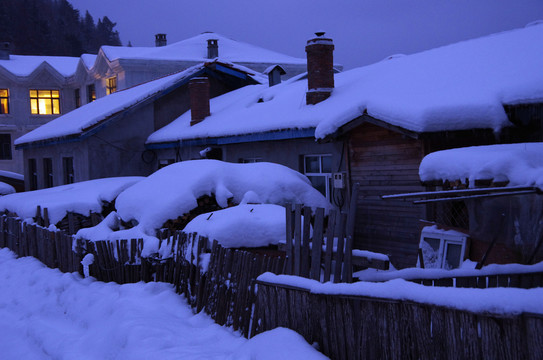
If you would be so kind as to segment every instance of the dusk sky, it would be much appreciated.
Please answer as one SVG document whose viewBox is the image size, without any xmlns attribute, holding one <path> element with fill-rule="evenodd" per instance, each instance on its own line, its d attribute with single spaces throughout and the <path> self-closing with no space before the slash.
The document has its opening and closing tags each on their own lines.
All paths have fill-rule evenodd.
<svg viewBox="0 0 543 360">
<path fill-rule="evenodd" d="M 335 41 L 335 62 L 342 64 L 347 69 L 372 63 L 394 54 L 409 54 L 468 39 L 525 26 L 526 24 L 543 18 L 543 0 L 337 0 L 279 0 L 269 1 L 247 0 L 153 0 L 69 0 L 83 15 L 87 9 L 96 20 L 106 15 L 116 24 L 124 46 L 130 41 L 134 46 L 154 46 L 154 33 L 166 33 L 170 44 L 193 36 L 205 31 L 213 31 L 236 40 L 246 42 L 293 56 L 305 58 L 304 47 L 307 39 L 311 38 L 315 31 L 323 30 Z"/>
</svg>

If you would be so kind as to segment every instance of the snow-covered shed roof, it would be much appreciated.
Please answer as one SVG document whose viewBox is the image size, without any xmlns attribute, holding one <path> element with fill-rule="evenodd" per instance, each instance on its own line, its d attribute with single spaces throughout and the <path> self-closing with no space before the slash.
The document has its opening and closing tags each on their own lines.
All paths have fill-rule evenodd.
<svg viewBox="0 0 543 360">
<path fill-rule="evenodd" d="M 197 65 L 180 72 L 126 89 L 114 93 L 96 100 L 59 117 L 22 136 L 15 140 L 15 145 L 20 146 L 31 143 L 48 141 L 63 138 L 75 138 L 82 136 L 116 115 L 128 109 L 139 105 L 172 88 L 183 85 L 193 77 L 203 73 L 211 67 L 216 70 L 235 71 L 239 73 L 245 73 L 249 78 L 259 79 L 258 74 L 247 73 L 245 68 L 226 63 L 212 62 Z"/>
<path fill-rule="evenodd" d="M 68 77 L 74 75 L 80 58 L 76 57 L 48 56 L 38 56 L 16 55 L 10 55 L 9 60 L 0 60 L 0 66 L 9 72 L 16 76 L 26 77 L 30 75 L 43 64 L 45 63 L 49 65 L 61 75 L 64 77 Z"/>
<path fill-rule="evenodd" d="M 505 144 L 459 148 L 434 152 L 424 157 L 419 168 L 419 175 L 422 181 L 447 180 L 453 182 L 459 180 L 463 182 L 468 180 L 470 187 L 474 185 L 476 180 L 493 180 L 494 182 L 505 183 L 509 186 L 535 186 L 543 189 L 543 143 L 519 143 L 517 144 Z"/>
<path fill-rule="evenodd" d="M 246 87 L 211 100 L 211 115 L 196 125 L 190 127 L 190 112 L 186 113 L 167 126 L 152 134 L 147 143 L 161 143 L 192 139 L 229 136 L 287 129 L 315 128 L 315 138 L 323 138 L 334 133 L 342 126 L 364 115 L 416 133 L 480 128 L 499 129 L 511 125 L 503 108 L 504 104 L 543 102 L 543 72 L 540 67 L 543 56 L 543 24 L 535 24 L 524 28 L 500 33 L 454 44 L 407 56 L 392 57 L 375 64 L 335 74 L 335 89 L 328 99 L 315 105 L 306 105 L 307 80 L 298 78 L 273 87 L 257 86 Z"/>
<path fill-rule="evenodd" d="M 239 63 L 266 63 L 289 64 L 305 64 L 305 59 L 301 58 L 297 58 L 249 44 L 235 40 L 213 32 L 206 32 L 185 40 L 180 41 L 169 45 L 158 47 L 128 47 L 102 46 L 102 50 L 106 57 L 111 61 L 118 59 L 170 60 L 199 61 L 197 62 L 210 61 L 207 57 L 207 40 L 212 39 L 218 40 L 219 57 L 224 61 Z"/>
</svg>

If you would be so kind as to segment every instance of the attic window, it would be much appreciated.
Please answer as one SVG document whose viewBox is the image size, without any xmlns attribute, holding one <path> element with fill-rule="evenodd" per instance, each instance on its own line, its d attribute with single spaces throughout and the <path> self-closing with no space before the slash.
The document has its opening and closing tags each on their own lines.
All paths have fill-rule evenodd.
<svg viewBox="0 0 543 360">
<path fill-rule="evenodd" d="M 9 114 L 9 93 L 7 89 L 0 89 L 0 114 Z"/>
<path fill-rule="evenodd" d="M 117 79 L 116 77 L 112 77 L 107 79 L 106 94 L 108 95 L 113 93 L 117 91 Z"/>
<path fill-rule="evenodd" d="M 30 96 L 31 114 L 36 115 L 53 115 L 60 114 L 60 107 L 59 90 L 30 90 Z"/>
</svg>

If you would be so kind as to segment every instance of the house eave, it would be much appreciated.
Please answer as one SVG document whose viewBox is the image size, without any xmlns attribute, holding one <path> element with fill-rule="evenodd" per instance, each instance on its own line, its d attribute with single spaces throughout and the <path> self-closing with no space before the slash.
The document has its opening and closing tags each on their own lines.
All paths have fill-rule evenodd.
<svg viewBox="0 0 543 360">
<path fill-rule="evenodd" d="M 248 134 L 218 137 L 191 139 L 184 139 L 170 142 L 152 143 L 148 143 L 145 145 L 146 149 L 163 149 L 172 148 L 211 145 L 225 145 L 243 143 L 247 143 L 265 141 L 275 141 L 304 138 L 314 138 L 315 128 L 298 129 L 292 129 L 254 133 Z"/>
</svg>

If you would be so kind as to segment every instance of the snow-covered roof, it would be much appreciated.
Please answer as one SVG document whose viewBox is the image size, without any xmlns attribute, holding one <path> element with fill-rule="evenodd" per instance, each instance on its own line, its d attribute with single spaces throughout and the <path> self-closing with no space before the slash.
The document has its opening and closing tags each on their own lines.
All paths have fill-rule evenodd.
<svg viewBox="0 0 543 360">
<path fill-rule="evenodd" d="M 543 72 L 540 67 L 543 56 L 543 24 L 536 24 L 531 26 L 458 43 L 411 55 L 387 58 L 379 63 L 335 74 L 335 87 L 330 97 L 317 105 L 306 105 L 307 80 L 298 78 L 270 88 L 263 86 L 246 87 L 211 100 L 211 115 L 196 125 L 190 127 L 190 112 L 184 114 L 169 125 L 152 134 L 148 139 L 149 143 L 169 142 L 177 140 L 235 135 L 277 130 L 316 127 L 315 136 L 320 139 L 334 133 L 340 127 L 362 115 L 367 115 L 395 126 L 415 132 L 427 132 L 481 128 L 500 129 L 511 124 L 503 108 L 504 104 L 543 102 Z"/>
<path fill-rule="evenodd" d="M 22 136 L 15 140 L 15 145 L 20 145 L 28 143 L 64 137 L 81 135 L 86 131 L 106 120 L 111 116 L 138 104 L 171 87 L 182 83 L 208 66 L 216 63 L 202 63 L 177 73 L 133 87 L 119 91 L 107 96 L 100 98 L 95 101 L 85 105 L 59 117 Z M 230 68 L 242 71 L 240 68 L 230 64 L 224 64 Z"/>
<path fill-rule="evenodd" d="M 135 183 L 143 179 L 142 177 L 116 177 L 92 180 L 33 191 L 21 192 L 0 197 L 0 211 L 8 211 L 13 212 L 24 219 L 32 218 L 36 213 L 37 206 L 44 208 L 48 208 L 50 222 L 54 224 L 61 220 L 69 211 L 81 214 L 86 215 L 91 211 L 99 213 L 102 209 L 103 201 L 110 202 L 116 198 L 118 194 Z"/>
<path fill-rule="evenodd" d="M 82 54 L 81 57 L 81 59 L 86 68 L 89 69 L 93 67 L 97 57 L 97 55 L 89 54 Z"/>
<path fill-rule="evenodd" d="M 543 188 L 543 143 L 521 143 L 517 144 L 508 144 L 470 147 L 445 150 L 432 153 L 424 157 L 419 168 L 419 174 L 422 181 L 443 180 L 455 181 L 459 180 L 464 181 L 468 179 L 470 186 L 474 186 L 475 180 L 492 180 L 496 182 L 508 182 L 508 186 L 535 186 Z"/>
<path fill-rule="evenodd" d="M 41 65 L 45 63 L 49 65 L 61 75 L 67 77 L 74 75 L 80 58 L 76 57 L 48 56 L 38 56 L 16 55 L 10 55 L 9 60 L 0 60 L 0 67 L 17 76 L 29 76 Z"/>
<path fill-rule="evenodd" d="M 219 56 L 222 60 L 237 63 L 264 63 L 287 64 L 300 64 L 305 65 L 306 60 L 301 58 L 297 58 L 259 47 L 235 40 L 213 32 L 206 32 L 185 40 L 180 41 L 169 45 L 158 47 L 126 47 L 104 46 L 101 49 L 107 58 L 111 61 L 118 59 L 168 60 L 198 61 L 196 62 L 210 61 L 207 57 L 207 40 L 212 39 L 218 39 L 218 46 Z"/>
</svg>

